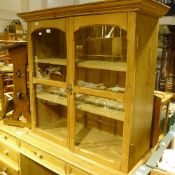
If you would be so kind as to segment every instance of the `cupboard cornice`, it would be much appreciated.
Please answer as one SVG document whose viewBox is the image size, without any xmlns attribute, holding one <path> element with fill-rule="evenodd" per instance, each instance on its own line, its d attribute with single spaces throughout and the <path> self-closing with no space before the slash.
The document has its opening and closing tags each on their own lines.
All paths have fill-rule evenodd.
<svg viewBox="0 0 175 175">
<path fill-rule="evenodd" d="M 35 11 L 30 12 L 20 13 L 17 15 L 26 21 L 33 21 L 40 20 L 57 18 L 84 15 L 100 14 L 118 12 L 136 12 L 144 14 L 151 16 L 158 17 L 163 15 L 168 11 L 168 7 L 159 3 L 155 1 L 147 0 L 110 0 L 106 1 L 98 2 L 93 3 L 76 5 L 60 7 L 58 7 L 47 9 Z"/>
</svg>

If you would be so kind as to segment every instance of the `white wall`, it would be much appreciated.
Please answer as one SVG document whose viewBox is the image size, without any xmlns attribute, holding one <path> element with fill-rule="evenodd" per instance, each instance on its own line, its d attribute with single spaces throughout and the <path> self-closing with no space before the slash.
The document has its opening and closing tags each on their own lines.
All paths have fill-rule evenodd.
<svg viewBox="0 0 175 175">
<path fill-rule="evenodd" d="M 16 14 L 17 13 L 21 10 L 21 1 L 19 0 L 0 0 L 0 33 L 2 33 L 7 25 L 9 25 L 12 19 L 14 19 L 18 18 Z"/>
<path fill-rule="evenodd" d="M 41 9 L 42 6 L 40 5 L 42 4 L 41 1 L 42 0 L 29 0 L 29 9 L 28 10 L 30 11 L 37 10 Z"/>
<path fill-rule="evenodd" d="M 4 28 L 8 25 L 9 25 L 12 19 L 17 19 L 18 17 L 16 14 L 20 12 L 30 11 L 39 10 L 45 8 L 50 8 L 58 6 L 63 6 L 75 4 L 79 4 L 91 2 L 97 1 L 101 1 L 99 0 L 0 0 L 0 33 L 3 32 Z M 26 27 L 25 23 L 22 24 Z"/>
<path fill-rule="evenodd" d="M 48 0 L 48 7 L 51 8 L 49 7 L 62 6 L 71 5 L 75 3 L 75 0 Z"/>
<path fill-rule="evenodd" d="M 16 14 L 17 13 L 21 10 L 21 1 L 19 0 L 7 0 L 9 1 L 5 0 L 0 0 L 0 18 L 3 19 L 15 19 L 17 17 Z"/>
<path fill-rule="evenodd" d="M 84 3 L 88 3 L 93 2 L 102 1 L 104 0 L 77 0 L 77 3 L 81 4 Z"/>
</svg>

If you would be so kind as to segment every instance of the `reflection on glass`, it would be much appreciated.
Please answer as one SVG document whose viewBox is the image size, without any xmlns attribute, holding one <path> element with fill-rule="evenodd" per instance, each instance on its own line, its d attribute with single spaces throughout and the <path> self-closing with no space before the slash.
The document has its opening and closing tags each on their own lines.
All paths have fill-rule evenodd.
<svg viewBox="0 0 175 175">
<path fill-rule="evenodd" d="M 117 87 L 123 89 L 125 86 L 126 70 L 127 46 L 126 31 L 118 26 L 112 25 L 95 25 L 93 26 L 87 26 L 79 28 L 74 34 L 75 42 L 75 56 L 76 64 L 75 62 L 76 69 L 76 73 L 75 71 L 76 77 L 75 83 L 79 85 L 79 81 L 95 85 L 89 86 L 89 88 L 94 88 L 106 90 L 113 89 L 117 89 Z M 100 87 L 97 85 L 101 85 Z"/>
<path fill-rule="evenodd" d="M 39 78 L 49 79 L 53 80 L 62 81 L 66 81 L 67 63 L 66 56 L 67 58 L 66 49 L 66 39 L 65 32 L 62 31 L 58 29 L 51 28 L 47 28 L 45 29 L 41 29 L 36 31 L 32 33 L 33 49 L 34 62 L 35 66 L 34 65 L 35 71 L 35 76 Z"/>
</svg>

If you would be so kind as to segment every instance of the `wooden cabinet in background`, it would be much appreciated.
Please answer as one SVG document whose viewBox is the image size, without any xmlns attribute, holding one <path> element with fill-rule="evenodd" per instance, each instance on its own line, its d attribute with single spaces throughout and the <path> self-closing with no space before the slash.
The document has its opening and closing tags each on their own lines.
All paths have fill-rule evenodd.
<svg viewBox="0 0 175 175">
<path fill-rule="evenodd" d="M 30 88 L 30 96 L 32 116 L 32 130 L 36 133 L 65 147 L 70 151 L 68 163 L 75 156 L 79 156 L 79 162 L 85 159 L 87 163 L 82 168 L 80 162 L 80 168 L 87 169 L 89 163 L 93 165 L 88 171 L 93 174 L 96 171 L 100 171 L 101 167 L 108 169 L 108 174 L 116 172 L 129 172 L 136 164 L 150 149 L 150 138 L 152 115 L 152 108 L 155 78 L 156 58 L 158 18 L 167 11 L 167 7 L 160 4 L 154 1 L 140 0 L 142 1 L 130 0 L 123 1 L 118 0 L 114 1 L 107 1 L 73 6 L 61 7 L 19 14 L 19 16 L 28 22 L 28 50 L 29 66 Z M 64 159 L 61 155 L 59 159 Z"/>
</svg>

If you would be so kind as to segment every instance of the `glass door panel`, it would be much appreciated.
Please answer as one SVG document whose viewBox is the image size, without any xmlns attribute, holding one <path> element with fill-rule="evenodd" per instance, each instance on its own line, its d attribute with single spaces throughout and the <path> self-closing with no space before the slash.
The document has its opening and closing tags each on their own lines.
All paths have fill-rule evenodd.
<svg viewBox="0 0 175 175">
<path fill-rule="evenodd" d="M 76 101 L 75 110 L 75 128 L 76 126 L 75 135 L 75 153 L 81 154 L 97 161 L 105 163 L 112 167 L 120 167 L 121 163 L 122 151 L 123 127 L 125 112 L 125 86 L 127 66 L 127 34 L 125 29 L 121 28 L 117 25 L 108 24 L 96 25 L 79 26 L 74 33 L 75 48 L 75 85 L 73 89 Z"/>
<path fill-rule="evenodd" d="M 36 86 L 36 110 L 37 108 L 36 114 L 36 118 L 37 122 L 36 123 L 36 127 L 40 129 L 46 133 L 53 136 L 66 143 L 67 141 L 68 132 L 67 125 L 67 96 L 66 89 L 64 88 L 59 88 L 46 85 L 38 84 Z"/>
<path fill-rule="evenodd" d="M 91 26 L 80 27 L 77 31 L 74 32 L 75 44 L 75 59 L 76 63 L 75 64 L 76 68 L 75 75 L 76 79 L 75 81 L 76 85 L 85 87 L 98 89 L 116 92 L 124 92 L 125 88 L 126 70 L 126 57 L 127 57 L 126 53 L 127 48 L 126 41 L 126 31 L 122 29 L 116 25 L 95 25 Z"/>
<path fill-rule="evenodd" d="M 67 71 L 67 61 L 66 56 L 67 58 L 66 49 L 66 37 L 65 33 L 61 30 L 54 28 L 44 28 L 37 30 L 32 33 L 33 48 L 34 66 L 35 77 L 40 78 L 65 82 L 66 81 Z"/>
<path fill-rule="evenodd" d="M 123 102 L 115 100 L 89 95 L 83 94 L 76 94 L 76 110 L 75 115 L 76 125 L 76 134 L 75 145 L 79 153 L 84 152 L 97 158 L 101 158 L 108 161 L 115 162 L 115 160 L 120 160 L 121 156 L 122 138 L 123 132 L 124 110 L 124 106 Z"/>
</svg>

